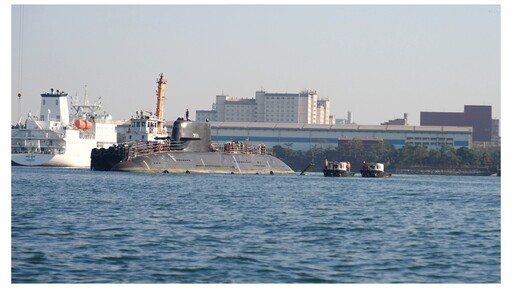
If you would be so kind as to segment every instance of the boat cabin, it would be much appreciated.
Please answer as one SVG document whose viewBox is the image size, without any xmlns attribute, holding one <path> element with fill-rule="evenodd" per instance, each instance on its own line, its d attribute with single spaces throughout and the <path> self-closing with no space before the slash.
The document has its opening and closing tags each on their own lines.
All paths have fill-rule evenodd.
<svg viewBox="0 0 512 288">
<path fill-rule="evenodd" d="M 380 163 L 369 163 L 368 166 L 369 170 L 372 171 L 379 171 L 384 172 L 384 164 Z"/>
<path fill-rule="evenodd" d="M 347 171 L 348 169 L 347 162 L 340 162 L 336 161 L 330 162 L 326 161 L 326 169 L 330 170 Z"/>
<path fill-rule="evenodd" d="M 368 163 L 367 165 L 363 164 L 363 166 L 361 170 L 360 171 L 362 177 L 390 177 L 391 175 L 390 173 L 384 172 L 384 164 L 380 163 Z"/>
<path fill-rule="evenodd" d="M 140 114 L 137 110 L 136 117 L 130 118 L 130 126 L 126 132 L 126 141 L 130 142 L 135 141 L 135 142 L 154 141 L 156 137 L 164 137 L 168 136 L 166 129 L 164 125 L 163 131 L 158 131 L 158 119 L 152 114 L 144 115 L 143 111 L 140 111 Z"/>
</svg>

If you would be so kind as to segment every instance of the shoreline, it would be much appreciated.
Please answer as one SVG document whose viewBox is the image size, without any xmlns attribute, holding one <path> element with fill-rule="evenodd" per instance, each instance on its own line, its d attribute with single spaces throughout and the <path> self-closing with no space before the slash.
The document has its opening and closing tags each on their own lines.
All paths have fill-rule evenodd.
<svg viewBox="0 0 512 288">
<path fill-rule="evenodd" d="M 405 174 L 428 175 L 448 175 L 471 176 L 501 176 L 501 171 L 493 170 L 486 168 L 439 168 L 417 167 L 405 167 L 401 168 L 391 168 L 387 171 L 394 174 Z"/>
</svg>

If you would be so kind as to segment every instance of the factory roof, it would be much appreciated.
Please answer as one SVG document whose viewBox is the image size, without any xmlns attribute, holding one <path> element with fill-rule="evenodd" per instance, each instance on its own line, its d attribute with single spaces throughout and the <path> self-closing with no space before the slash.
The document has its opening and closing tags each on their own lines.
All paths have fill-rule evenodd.
<svg viewBox="0 0 512 288">
<path fill-rule="evenodd" d="M 452 126 L 421 126 L 399 125 L 369 125 L 347 124 L 335 124 L 331 125 L 327 124 L 316 124 L 294 123 L 252 122 L 210 122 L 212 128 L 243 129 L 281 129 L 304 130 L 314 130 L 337 131 L 366 131 L 399 132 L 442 132 L 465 133 L 472 133 L 472 127 Z"/>
</svg>

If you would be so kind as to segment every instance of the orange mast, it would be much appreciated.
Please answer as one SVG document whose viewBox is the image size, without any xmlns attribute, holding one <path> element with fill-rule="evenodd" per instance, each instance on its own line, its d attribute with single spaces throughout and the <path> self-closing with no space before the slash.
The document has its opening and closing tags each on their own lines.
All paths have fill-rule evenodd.
<svg viewBox="0 0 512 288">
<path fill-rule="evenodd" d="M 167 83 L 167 79 L 163 79 L 163 73 L 161 73 L 159 79 L 157 79 L 158 86 L 157 95 L 157 107 L 156 111 L 157 123 L 157 127 L 158 133 L 163 133 L 164 119 L 163 120 L 164 112 L 164 101 L 165 95 L 164 97 L 165 84 Z"/>
</svg>

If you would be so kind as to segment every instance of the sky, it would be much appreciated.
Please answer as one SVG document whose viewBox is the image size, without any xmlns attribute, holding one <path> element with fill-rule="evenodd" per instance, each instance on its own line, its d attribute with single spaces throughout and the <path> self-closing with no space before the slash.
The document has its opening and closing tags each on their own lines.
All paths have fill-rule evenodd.
<svg viewBox="0 0 512 288">
<path fill-rule="evenodd" d="M 331 112 L 337 118 L 345 118 L 348 110 L 353 112 L 355 121 L 360 124 L 376 124 L 408 114 L 410 125 L 419 125 L 420 111 L 463 112 L 463 105 L 492 105 L 493 118 L 500 119 L 501 127 L 508 127 L 507 97 L 510 93 L 510 84 L 500 80 L 510 78 L 510 32 L 510 5 L 506 1 L 452 2 L 456 5 L 340 5 L 309 5 L 233 6 L 177 5 L 155 6 L 96 5 L 82 6 L 59 3 L 55 5 L 25 6 L 20 20 L 19 1 L 1 1 L 0 17 L 2 43 L 0 85 L 5 99 L 10 99 L 10 113 L 0 113 L 15 124 L 21 116 L 24 120 L 28 112 L 39 114 L 40 94 L 55 88 L 83 98 L 86 84 L 90 100 L 101 97 L 104 109 L 116 119 L 128 119 L 138 110 L 154 111 L 156 104 L 156 78 L 163 72 L 168 82 L 166 91 L 165 116 L 169 121 L 181 116 L 189 108 L 193 119 L 196 110 L 210 109 L 216 95 L 223 92 L 234 97 L 252 98 L 257 90 L 295 93 L 305 89 L 316 90 L 319 96 L 331 99 Z M 1 282 L 7 284 L 10 268 L 10 188 L 9 141 L 0 141 L 2 148 L 2 178 L 1 225 L 2 235 Z M 502 272 L 510 265 L 510 228 L 509 213 L 510 193 L 502 193 Z M 511 274 L 503 273 L 501 284 L 512 282 Z M 8 135 L 8 120 L 2 118 L 3 135 Z M 502 129 L 502 145 L 509 143 L 506 129 Z M 509 177 L 503 177 L 504 191 L 510 191 Z M 507 149 L 502 149 L 502 159 L 511 159 Z M 21 107 L 16 95 L 22 92 Z"/>
<path fill-rule="evenodd" d="M 102 108 L 116 119 L 129 119 L 137 110 L 156 111 L 156 79 L 161 72 L 167 80 L 164 118 L 172 121 L 189 109 L 194 119 L 196 110 L 210 110 L 216 96 L 223 93 L 237 98 L 254 98 L 257 91 L 298 93 L 303 90 L 315 90 L 320 98 L 328 98 L 331 103 L 331 114 L 336 118 L 346 118 L 348 111 L 352 111 L 354 120 L 357 124 L 374 125 L 408 114 L 409 125 L 420 125 L 420 111 L 463 112 L 464 105 L 492 105 L 492 118 L 501 119 L 500 92 L 501 80 L 501 5 L 351 5 L 345 4 L 311 5 L 25 5 L 20 13 L 20 5 L 11 5 L 11 124 L 25 118 L 28 112 L 39 115 L 40 94 L 52 88 L 67 91 L 69 95 L 84 100 L 85 89 L 91 102 L 101 96 Z"/>
</svg>

